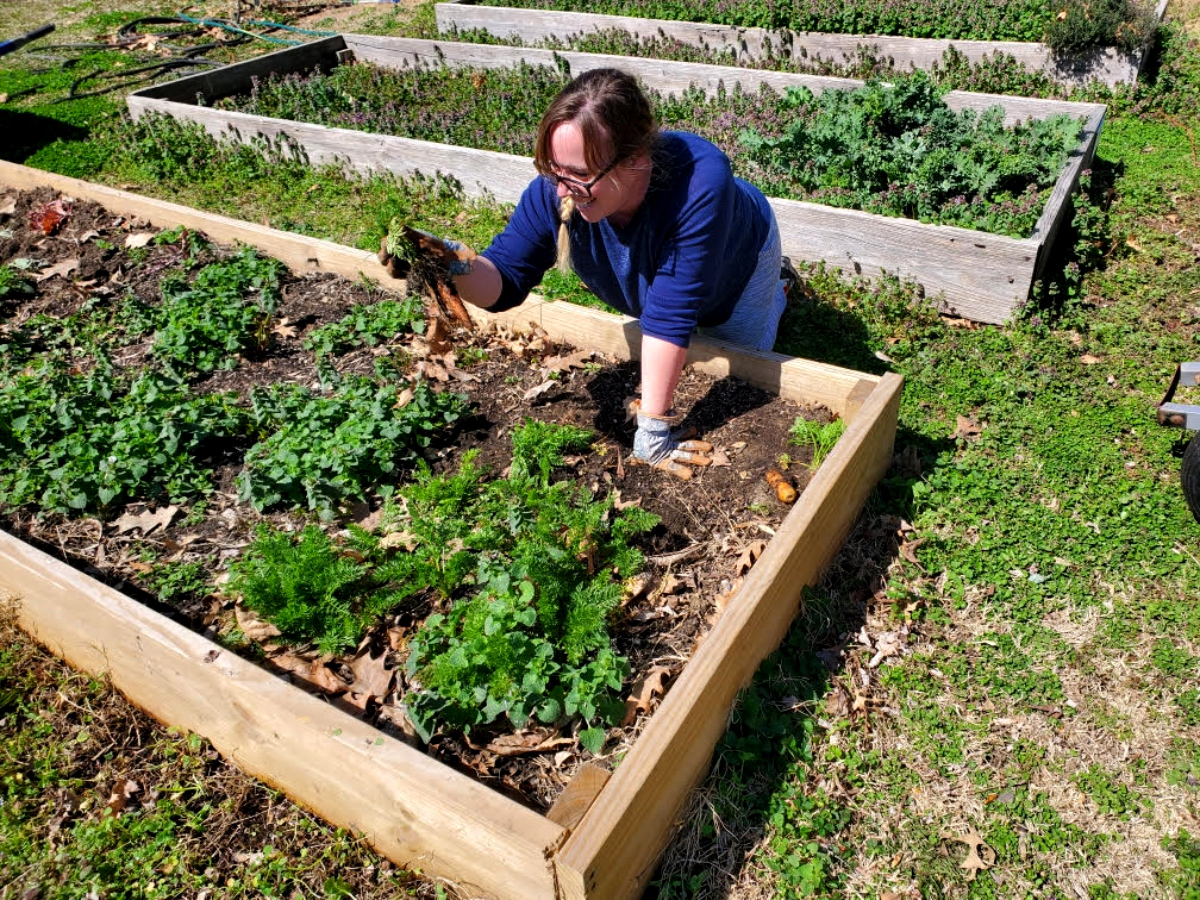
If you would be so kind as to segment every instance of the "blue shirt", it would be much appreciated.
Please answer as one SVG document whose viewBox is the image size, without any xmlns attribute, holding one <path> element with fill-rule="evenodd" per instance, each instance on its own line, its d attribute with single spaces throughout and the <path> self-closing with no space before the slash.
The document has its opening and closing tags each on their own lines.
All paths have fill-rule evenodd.
<svg viewBox="0 0 1200 900">
<path fill-rule="evenodd" d="M 644 333 L 686 348 L 697 325 L 711 327 L 725 323 L 750 279 L 774 214 L 760 190 L 733 176 L 729 160 L 719 148 L 696 135 L 665 131 L 653 156 L 653 169 L 646 197 L 627 226 L 616 226 L 607 220 L 589 224 L 576 214 L 570 224 L 571 258 L 576 275 L 605 303 L 639 319 Z M 493 309 L 500 311 L 520 304 L 556 261 L 559 200 L 553 182 L 539 176 L 526 188 L 507 227 L 483 254 L 498 268 L 503 280 L 502 294 Z"/>
</svg>

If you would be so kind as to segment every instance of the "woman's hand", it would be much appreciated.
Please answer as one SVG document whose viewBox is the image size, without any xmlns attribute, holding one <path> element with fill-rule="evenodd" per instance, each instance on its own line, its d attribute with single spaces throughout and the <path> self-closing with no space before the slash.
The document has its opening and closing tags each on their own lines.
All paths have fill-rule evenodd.
<svg viewBox="0 0 1200 900">
<path fill-rule="evenodd" d="M 684 480 L 690 480 L 693 475 L 693 467 L 703 467 L 711 464 L 712 445 L 706 441 L 684 439 L 685 435 L 675 430 L 673 426 L 678 417 L 672 415 L 654 416 L 641 411 L 635 400 L 633 410 L 637 413 L 638 428 L 634 438 L 633 459 L 659 468 Z"/>
</svg>

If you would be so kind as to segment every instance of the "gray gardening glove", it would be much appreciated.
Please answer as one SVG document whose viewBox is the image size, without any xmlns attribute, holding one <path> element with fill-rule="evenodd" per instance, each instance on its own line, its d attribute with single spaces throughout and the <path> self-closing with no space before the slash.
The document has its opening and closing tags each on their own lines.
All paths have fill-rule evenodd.
<svg viewBox="0 0 1200 900">
<path fill-rule="evenodd" d="M 633 459 L 666 471 L 684 480 L 690 480 L 693 475 L 693 467 L 703 467 L 711 464 L 712 445 L 705 441 L 686 439 L 672 427 L 677 417 L 669 415 L 654 416 L 641 412 L 639 407 L 635 405 L 638 427 L 634 438 Z"/>
</svg>

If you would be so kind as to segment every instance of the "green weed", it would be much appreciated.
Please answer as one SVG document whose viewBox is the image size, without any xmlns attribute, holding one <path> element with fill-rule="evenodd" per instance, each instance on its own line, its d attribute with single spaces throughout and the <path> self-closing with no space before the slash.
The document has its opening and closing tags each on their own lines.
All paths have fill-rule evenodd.
<svg viewBox="0 0 1200 900">
<path fill-rule="evenodd" d="M 829 454 L 845 430 L 845 421 L 840 418 L 827 423 L 820 423 L 798 416 L 789 431 L 789 442 L 808 450 L 812 457 L 808 467 L 815 471 Z"/>
</svg>

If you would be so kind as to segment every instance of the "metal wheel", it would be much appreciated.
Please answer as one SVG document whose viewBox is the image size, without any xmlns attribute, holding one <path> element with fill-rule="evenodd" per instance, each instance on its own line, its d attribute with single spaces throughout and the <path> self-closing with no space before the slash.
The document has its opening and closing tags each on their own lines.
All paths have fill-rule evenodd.
<svg viewBox="0 0 1200 900">
<path fill-rule="evenodd" d="M 1182 486 L 1189 507 L 1195 518 L 1200 522 L 1200 437 L 1193 436 L 1185 450 L 1182 460 L 1181 475 Z"/>
</svg>

